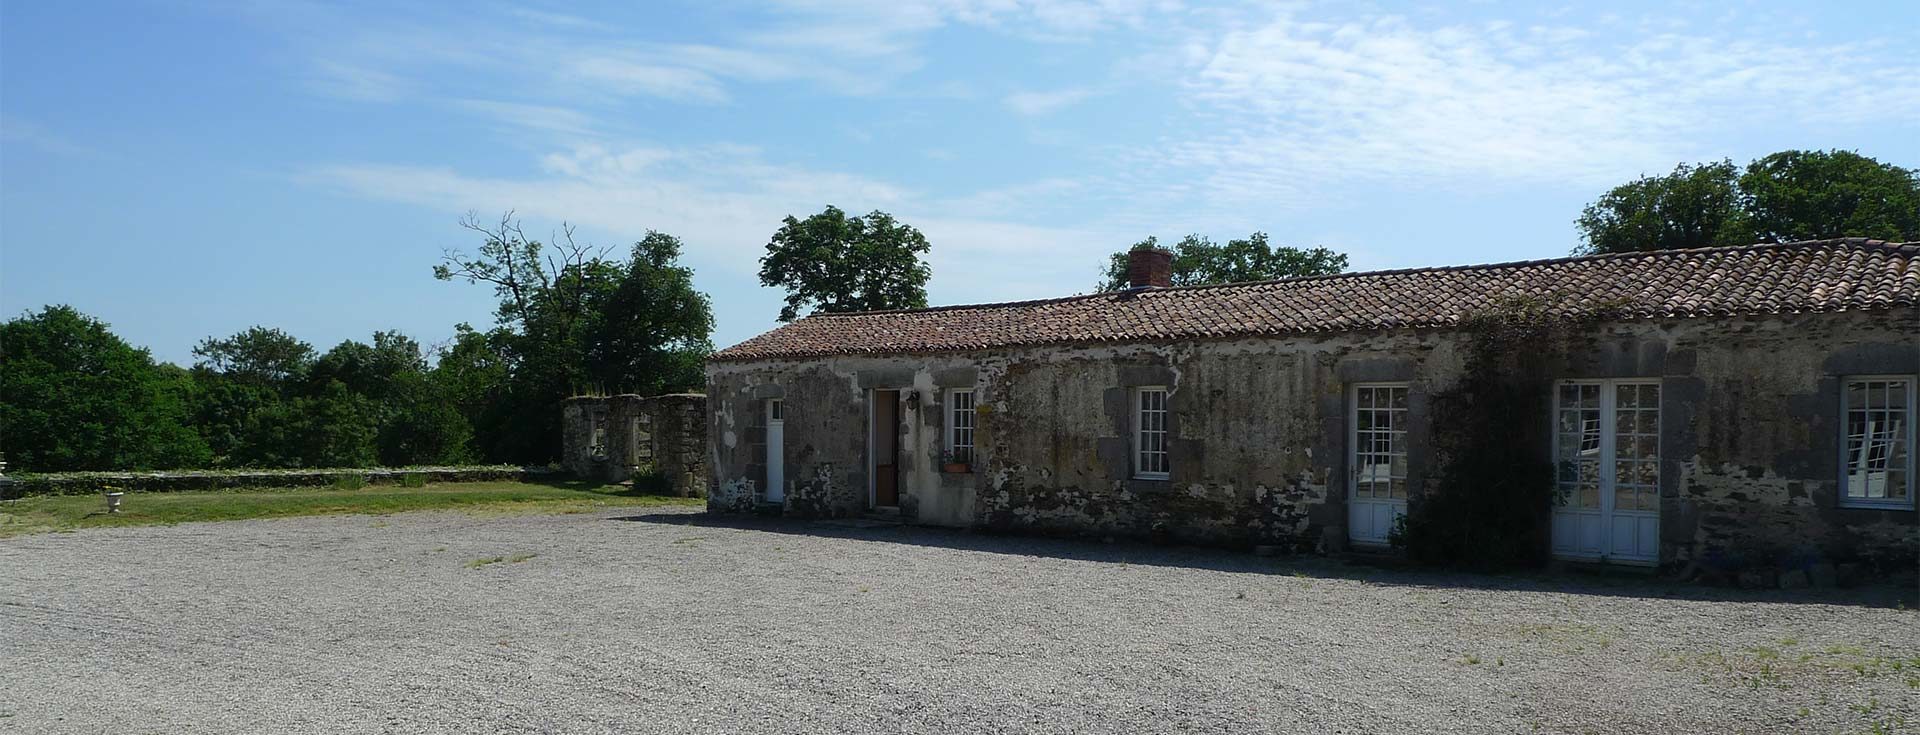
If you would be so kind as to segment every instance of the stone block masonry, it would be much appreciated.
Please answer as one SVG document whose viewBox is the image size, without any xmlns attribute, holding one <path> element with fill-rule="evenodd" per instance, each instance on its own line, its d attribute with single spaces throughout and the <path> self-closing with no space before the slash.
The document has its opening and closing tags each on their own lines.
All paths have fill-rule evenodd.
<svg viewBox="0 0 1920 735">
<path fill-rule="evenodd" d="M 715 478 L 709 509 L 738 512 L 777 503 L 785 514 L 807 517 L 854 517 L 877 507 L 878 467 L 897 478 L 900 517 L 918 523 L 1031 533 L 1155 538 L 1181 542 L 1329 552 L 1365 540 L 1355 478 L 1371 470 L 1360 466 L 1355 386 L 1403 385 L 1407 401 L 1394 426 L 1392 477 L 1406 487 L 1401 504 L 1419 504 L 1444 467 L 1429 445 L 1448 426 L 1431 402 L 1462 379 L 1463 334 L 1445 329 L 1404 329 L 1259 338 L 1018 347 L 932 353 L 717 361 L 708 363 L 709 431 Z M 1607 540 L 1633 529 L 1640 562 L 1682 577 L 1733 578 L 1745 571 L 1791 572 L 1790 583 L 1834 577 L 1840 565 L 1857 564 L 1877 575 L 1910 574 L 1920 550 L 1920 530 L 1911 506 L 1854 508 L 1842 497 L 1842 389 L 1849 376 L 1912 376 L 1920 361 L 1914 312 L 1896 311 L 1596 323 L 1561 348 L 1551 380 L 1590 384 L 1625 380 L 1658 387 L 1658 427 L 1647 427 L 1647 450 L 1655 453 L 1641 527 L 1616 520 Z M 1138 394 L 1148 388 L 1167 393 L 1164 433 L 1171 473 L 1136 472 Z M 965 474 L 942 470 L 954 390 L 974 390 L 973 462 Z M 767 401 L 784 401 L 783 438 L 777 465 L 769 461 Z M 873 426 L 875 395 L 900 396 L 897 425 Z M 897 456 L 872 456 L 876 431 L 897 435 Z M 1576 472 L 1589 451 L 1570 444 L 1561 472 Z M 1513 419 L 1552 432 L 1557 418 L 1544 412 Z M 781 467 L 778 501 L 768 495 L 769 466 Z M 1593 560 L 1618 562 L 1603 549 Z"/>
<path fill-rule="evenodd" d="M 633 394 L 574 397 L 563 403 L 562 467 L 576 476 L 605 482 L 654 481 L 682 496 L 707 497 L 709 478 L 706 438 L 706 398 L 703 394 L 683 393 L 645 397 Z"/>
</svg>

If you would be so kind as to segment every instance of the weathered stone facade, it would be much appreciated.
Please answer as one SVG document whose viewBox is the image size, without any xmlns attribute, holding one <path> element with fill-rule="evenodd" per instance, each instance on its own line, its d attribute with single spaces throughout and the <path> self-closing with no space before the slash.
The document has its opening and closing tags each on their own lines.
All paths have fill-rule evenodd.
<svg viewBox="0 0 1920 735">
<path fill-rule="evenodd" d="M 1407 385 L 1407 482 L 1415 503 L 1435 469 L 1428 439 L 1447 427 L 1433 425 L 1431 399 L 1461 380 L 1463 335 L 1443 329 L 1342 332 L 1275 338 L 1010 348 L 929 354 L 714 361 L 708 365 L 714 510 L 749 510 L 766 498 L 767 399 L 783 400 L 784 513 L 808 517 L 856 516 L 870 510 L 869 397 L 874 389 L 900 389 L 899 514 L 920 523 L 1033 532 L 1145 537 L 1224 545 L 1277 545 L 1304 551 L 1339 549 L 1347 540 L 1351 386 L 1389 381 Z M 1856 562 L 1911 568 L 1920 551 L 1914 510 L 1841 508 L 1841 384 L 1849 375 L 1912 375 L 1920 370 L 1920 312 L 1890 311 L 1621 322 L 1592 326 L 1568 344 L 1556 379 L 1645 379 L 1661 386 L 1658 563 L 1670 570 L 1725 570 Z M 1132 389 L 1163 385 L 1169 390 L 1169 478 L 1137 480 L 1131 470 Z M 948 390 L 976 390 L 976 457 L 969 474 L 941 472 Z M 1542 412 L 1539 431 L 1552 432 L 1552 418 Z"/>
<path fill-rule="evenodd" d="M 647 397 L 630 395 L 575 397 L 563 402 L 563 467 L 575 476 L 609 482 L 626 482 L 647 471 L 671 484 L 672 489 L 682 496 L 705 496 L 711 474 L 707 465 L 709 454 L 706 444 L 706 397 L 700 394 L 670 394 Z"/>
</svg>

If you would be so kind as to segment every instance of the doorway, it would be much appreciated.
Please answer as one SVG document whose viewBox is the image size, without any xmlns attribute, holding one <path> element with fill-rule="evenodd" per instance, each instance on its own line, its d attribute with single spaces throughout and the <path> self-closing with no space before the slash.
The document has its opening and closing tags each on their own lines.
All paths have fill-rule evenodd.
<svg viewBox="0 0 1920 735">
<path fill-rule="evenodd" d="M 1352 387 L 1349 398 L 1351 435 L 1349 443 L 1349 473 L 1351 478 L 1348 499 L 1349 541 L 1358 546 L 1388 546 L 1396 521 L 1406 514 L 1408 494 L 1407 473 L 1408 458 L 1407 443 L 1408 388 L 1406 384 L 1359 384 Z"/>
<path fill-rule="evenodd" d="M 1561 558 L 1647 565 L 1658 563 L 1660 385 L 1653 381 L 1564 381 L 1556 387 L 1554 439 L 1556 494 L 1552 520 L 1552 552 Z"/>
<path fill-rule="evenodd" d="M 870 393 L 870 429 L 869 442 L 871 469 L 870 501 L 874 508 L 893 508 L 899 505 L 899 470 L 898 466 L 900 419 L 900 390 L 878 389 Z"/>
<path fill-rule="evenodd" d="M 780 503 L 784 501 L 784 479 L 783 442 L 784 436 L 783 403 L 782 399 L 767 399 L 766 404 L 766 455 L 765 460 L 767 481 L 765 493 L 765 501 L 771 503 Z"/>
</svg>

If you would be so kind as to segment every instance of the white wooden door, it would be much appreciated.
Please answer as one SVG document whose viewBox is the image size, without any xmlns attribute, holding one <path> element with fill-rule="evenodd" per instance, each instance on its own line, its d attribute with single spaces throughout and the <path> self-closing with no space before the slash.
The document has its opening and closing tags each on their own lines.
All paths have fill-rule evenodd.
<svg viewBox="0 0 1920 735">
<path fill-rule="evenodd" d="M 783 433 L 783 401 L 779 399 L 767 399 L 766 404 L 766 466 L 767 486 L 765 492 L 765 502 L 784 502 Z"/>
<path fill-rule="evenodd" d="M 1406 440 L 1407 388 L 1405 384 L 1358 384 L 1350 390 L 1349 492 L 1348 499 L 1349 541 L 1357 546 L 1383 546 L 1388 544 L 1395 521 L 1407 511 L 1407 453 Z"/>
<path fill-rule="evenodd" d="M 1659 557 L 1659 461 L 1660 387 L 1655 381 L 1568 381 L 1556 386 L 1554 452 L 1557 487 L 1552 523 L 1552 551 L 1556 557 L 1640 565 L 1657 564 Z"/>
</svg>

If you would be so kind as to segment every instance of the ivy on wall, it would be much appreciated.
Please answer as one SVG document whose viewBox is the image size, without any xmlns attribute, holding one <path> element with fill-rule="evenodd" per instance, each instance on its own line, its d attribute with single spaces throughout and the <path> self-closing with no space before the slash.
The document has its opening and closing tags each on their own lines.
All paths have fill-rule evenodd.
<svg viewBox="0 0 1920 735">
<path fill-rule="evenodd" d="M 1515 297 L 1463 318 L 1459 327 L 1467 339 L 1463 375 L 1456 385 L 1431 397 L 1436 472 L 1432 474 L 1426 492 L 1410 500 L 1408 513 L 1394 530 L 1391 541 L 1416 561 L 1474 568 L 1537 566 L 1545 562 L 1549 548 L 1550 514 L 1556 486 L 1550 454 L 1550 432 L 1545 431 L 1553 380 L 1563 372 L 1569 339 L 1589 325 L 1617 315 L 1625 304 L 1573 307 L 1567 297 L 1557 294 L 1544 297 Z"/>
</svg>

